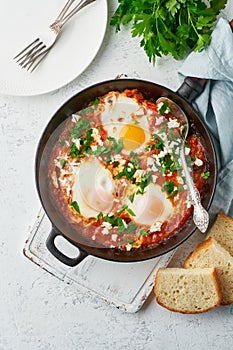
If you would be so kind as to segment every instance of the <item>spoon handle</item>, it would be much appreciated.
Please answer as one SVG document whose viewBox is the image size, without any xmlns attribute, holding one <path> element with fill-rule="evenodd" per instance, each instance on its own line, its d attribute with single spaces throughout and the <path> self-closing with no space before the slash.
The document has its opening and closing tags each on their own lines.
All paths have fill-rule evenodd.
<svg viewBox="0 0 233 350">
<path fill-rule="evenodd" d="M 183 142 L 180 148 L 180 157 L 181 163 L 183 168 L 186 181 L 186 184 L 188 188 L 189 199 L 192 204 L 194 209 L 193 216 L 193 220 L 198 229 L 203 233 L 207 230 L 209 222 L 209 215 L 205 209 L 203 207 L 201 203 L 201 200 L 199 192 L 194 184 L 192 177 L 190 174 L 185 157 L 184 147 L 184 143 Z"/>
</svg>

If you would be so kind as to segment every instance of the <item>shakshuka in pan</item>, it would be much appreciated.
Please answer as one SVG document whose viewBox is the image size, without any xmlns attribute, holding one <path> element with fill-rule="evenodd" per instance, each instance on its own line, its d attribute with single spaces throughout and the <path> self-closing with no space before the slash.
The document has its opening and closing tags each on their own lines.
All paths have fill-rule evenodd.
<svg viewBox="0 0 233 350">
<path fill-rule="evenodd" d="M 63 123 L 58 139 L 52 150 L 48 172 L 51 194 L 58 211 L 83 235 L 94 242 L 106 247 L 129 251 L 143 247 L 149 247 L 167 239 L 180 229 L 191 215 L 193 210 L 188 198 L 188 194 L 183 171 L 179 159 L 180 146 L 185 142 L 185 152 L 189 167 L 192 172 L 194 183 L 201 194 L 206 180 L 209 175 L 203 146 L 195 133 L 190 135 L 184 140 L 182 135 L 185 127 L 172 114 L 166 103 L 158 103 L 146 100 L 137 89 L 121 91 L 112 91 L 96 99 L 87 107 L 73 114 Z"/>
</svg>

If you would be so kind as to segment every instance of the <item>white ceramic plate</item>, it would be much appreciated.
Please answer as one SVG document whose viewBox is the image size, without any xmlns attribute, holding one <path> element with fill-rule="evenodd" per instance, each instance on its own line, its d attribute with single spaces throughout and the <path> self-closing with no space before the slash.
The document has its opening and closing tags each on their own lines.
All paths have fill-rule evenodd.
<svg viewBox="0 0 233 350">
<path fill-rule="evenodd" d="M 32 74 L 21 68 L 13 61 L 13 57 L 37 37 L 39 33 L 51 24 L 55 19 L 67 0 L 38 0 L 34 1 L 28 0 L 21 0 L 15 1 L 13 5 L 11 1 L 1 1 L 0 8 L 0 30 L 1 44 L 0 67 L 0 94 L 23 96 L 37 95 L 49 92 L 57 89 L 69 83 L 83 72 L 93 60 L 97 53 L 102 43 L 105 34 L 107 22 L 107 0 L 97 0 L 83 9 L 72 18 L 63 28 L 60 38 L 40 66 Z"/>
</svg>

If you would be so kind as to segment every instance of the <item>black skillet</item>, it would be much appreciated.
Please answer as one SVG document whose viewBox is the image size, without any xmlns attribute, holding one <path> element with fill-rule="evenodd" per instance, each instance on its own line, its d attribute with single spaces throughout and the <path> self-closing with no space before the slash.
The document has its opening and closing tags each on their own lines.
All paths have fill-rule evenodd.
<svg viewBox="0 0 233 350">
<path fill-rule="evenodd" d="M 46 244 L 49 251 L 63 263 L 70 266 L 74 266 L 81 262 L 86 256 L 91 255 L 108 260 L 122 262 L 135 262 L 157 257 L 174 249 L 192 235 L 196 228 L 191 216 L 182 228 L 170 238 L 155 246 L 142 249 L 136 249 L 128 252 L 99 246 L 93 241 L 88 240 L 79 233 L 66 219 L 56 207 L 50 194 L 48 176 L 48 165 L 51 149 L 58 138 L 56 131 L 64 120 L 73 113 L 85 107 L 88 103 L 96 98 L 114 90 L 122 91 L 126 89 L 137 89 L 142 92 L 145 98 L 151 100 L 156 101 L 160 96 L 165 96 L 173 100 L 184 110 L 188 117 L 190 125 L 190 133 L 196 133 L 200 139 L 205 149 L 208 166 L 211 175 L 206 182 L 202 198 L 202 204 L 208 210 L 212 200 L 216 184 L 217 168 L 215 152 L 209 131 L 198 114 L 193 108 L 191 103 L 203 90 L 206 80 L 188 77 L 177 91 L 175 92 L 163 86 L 151 82 L 134 79 L 127 79 L 113 80 L 102 82 L 87 88 L 74 96 L 70 99 L 57 111 L 48 124 L 40 140 L 36 157 L 36 180 L 38 192 L 44 209 L 52 224 L 52 230 L 48 237 Z M 55 237 L 61 235 L 78 248 L 80 254 L 75 258 L 71 258 L 63 254 L 57 247 L 55 243 Z"/>
</svg>

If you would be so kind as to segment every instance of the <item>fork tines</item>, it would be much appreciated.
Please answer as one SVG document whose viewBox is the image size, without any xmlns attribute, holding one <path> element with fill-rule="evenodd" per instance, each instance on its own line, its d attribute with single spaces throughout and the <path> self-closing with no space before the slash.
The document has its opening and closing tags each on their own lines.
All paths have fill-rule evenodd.
<svg viewBox="0 0 233 350">
<path fill-rule="evenodd" d="M 26 68 L 27 66 L 27 70 L 29 70 L 35 61 L 40 57 L 40 53 L 44 52 L 46 45 L 38 38 L 35 40 L 29 45 L 25 48 L 18 54 L 12 59 L 17 59 L 17 61 L 16 61 L 22 68 Z M 33 71 L 35 68 L 34 66 Z"/>
</svg>

